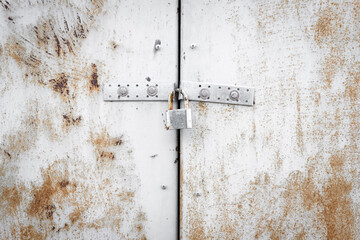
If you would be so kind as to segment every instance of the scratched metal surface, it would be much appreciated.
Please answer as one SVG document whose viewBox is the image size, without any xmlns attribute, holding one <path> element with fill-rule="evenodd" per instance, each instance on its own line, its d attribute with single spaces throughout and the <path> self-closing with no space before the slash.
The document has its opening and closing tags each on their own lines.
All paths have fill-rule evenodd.
<svg viewBox="0 0 360 240">
<path fill-rule="evenodd" d="M 231 106 L 208 103 L 192 103 L 194 123 L 193 129 L 182 131 L 181 148 L 181 239 L 360 239 L 360 123 L 360 1 L 197 1 L 183 0 L 182 7 L 182 80 L 251 86 L 256 88 L 256 107 Z M 198 46 L 194 49 L 189 48 L 192 43 Z"/>
<path fill-rule="evenodd" d="M 161 113 L 167 107 L 167 103 L 117 103 L 103 102 L 101 88 L 102 83 L 117 81 L 132 82 L 146 82 L 146 76 L 157 82 L 176 82 L 177 72 L 177 2 L 156 0 L 148 1 L 55 1 L 41 0 L 20 1 L 0 0 L 0 113 L 1 117 L 0 138 L 0 239 L 168 239 L 177 235 L 177 194 L 176 139 L 175 132 L 164 131 Z M 153 49 L 156 38 L 162 40 L 162 49 L 155 53 Z M 167 190 L 161 190 L 161 184 L 167 184 Z"/>
</svg>

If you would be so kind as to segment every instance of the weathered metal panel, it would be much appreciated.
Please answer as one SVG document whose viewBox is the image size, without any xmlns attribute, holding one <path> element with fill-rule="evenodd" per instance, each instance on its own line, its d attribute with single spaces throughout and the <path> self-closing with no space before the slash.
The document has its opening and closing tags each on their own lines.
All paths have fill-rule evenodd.
<svg viewBox="0 0 360 240">
<path fill-rule="evenodd" d="M 168 107 L 166 102 L 128 103 L 104 102 L 101 93 L 102 84 L 115 81 L 128 82 L 177 82 L 177 2 L 156 0 L 148 1 L 75 1 L 61 0 L 57 1 L 39 0 L 20 1 L 0 0 L 0 113 L 1 117 L 0 142 L 0 239 L 168 239 L 177 236 L 177 194 L 176 137 L 175 132 L 166 132 L 163 126 L 161 112 Z M 161 38 L 162 46 L 160 51 L 154 52 L 154 42 Z M 162 184 L 168 185 L 166 190 L 161 189 Z"/>
<path fill-rule="evenodd" d="M 360 158 L 359 154 L 360 134 L 360 58 L 360 1 L 216 1 L 202 0 L 196 1 L 184 0 L 182 4 L 182 81 L 210 82 L 255 87 L 256 106 L 248 107 L 207 103 L 192 103 L 194 124 L 193 129 L 182 131 L 181 146 L 181 239 L 360 239 Z M 191 44 L 196 44 L 196 48 L 191 48 Z"/>
</svg>

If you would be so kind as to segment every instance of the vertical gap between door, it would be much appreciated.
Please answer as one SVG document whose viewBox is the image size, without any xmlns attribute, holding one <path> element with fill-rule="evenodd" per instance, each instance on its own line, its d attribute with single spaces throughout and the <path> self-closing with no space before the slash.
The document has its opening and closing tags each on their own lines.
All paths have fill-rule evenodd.
<svg viewBox="0 0 360 240">
<path fill-rule="evenodd" d="M 177 239 L 180 239 L 180 228 L 181 222 L 180 224 L 181 214 L 181 204 L 180 200 L 181 194 L 180 195 L 181 188 L 180 190 L 181 184 L 180 185 L 181 175 L 181 148 L 180 144 L 181 144 L 180 134 L 180 130 L 177 130 L 177 135 L 176 133 L 177 141 L 177 150 L 178 156 L 177 154 L 178 170 L 178 189 L 177 204 L 178 208 L 177 217 Z M 177 78 L 178 80 L 177 84 L 179 88 L 180 86 L 181 74 L 181 0 L 178 0 L 178 11 L 177 9 L 178 17 L 178 74 Z M 181 108 L 180 102 L 181 101 L 177 101 L 177 109 Z"/>
</svg>

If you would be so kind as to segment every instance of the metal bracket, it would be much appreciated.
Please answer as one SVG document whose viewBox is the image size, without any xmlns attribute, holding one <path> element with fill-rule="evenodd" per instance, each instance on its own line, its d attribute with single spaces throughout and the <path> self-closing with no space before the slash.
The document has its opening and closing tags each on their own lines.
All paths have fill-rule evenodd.
<svg viewBox="0 0 360 240">
<path fill-rule="evenodd" d="M 233 104 L 238 105 L 253 106 L 255 103 L 255 89 L 250 87 L 245 87 L 233 86 L 217 84 L 198 82 L 181 82 L 181 89 L 184 89 L 188 93 L 189 100 L 193 101 L 197 101 L 218 103 Z M 183 98 L 179 94 L 179 99 Z"/>
<path fill-rule="evenodd" d="M 252 106 L 255 104 L 255 88 L 224 85 L 198 82 L 182 82 L 180 89 L 184 89 L 188 93 L 189 100 L 196 101 L 230 104 Z M 171 91 L 178 90 L 177 85 L 173 83 L 109 83 L 104 85 L 103 90 L 103 100 L 106 101 L 168 101 L 169 95 Z M 182 100 L 182 96 L 180 93 L 178 100 Z"/>
<path fill-rule="evenodd" d="M 106 101 L 168 101 L 169 93 L 174 90 L 175 87 L 173 83 L 108 83 L 104 84 L 103 91 L 103 100 Z"/>
</svg>

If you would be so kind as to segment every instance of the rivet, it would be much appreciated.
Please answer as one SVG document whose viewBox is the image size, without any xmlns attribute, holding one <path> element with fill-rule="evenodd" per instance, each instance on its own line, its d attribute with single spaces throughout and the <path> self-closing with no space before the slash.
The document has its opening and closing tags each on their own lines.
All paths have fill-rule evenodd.
<svg viewBox="0 0 360 240">
<path fill-rule="evenodd" d="M 196 48 L 196 44 L 194 43 L 193 42 L 190 46 L 191 49 L 195 49 Z"/>
<path fill-rule="evenodd" d="M 164 191 L 165 189 L 166 191 L 167 187 L 166 185 L 162 185 L 161 187 Z"/>
<path fill-rule="evenodd" d="M 198 191 L 195 195 L 195 196 L 200 197 L 201 195 Z"/>
<path fill-rule="evenodd" d="M 161 41 L 160 40 L 156 40 L 155 43 L 154 47 L 155 51 L 159 51 L 161 47 Z"/>
</svg>

